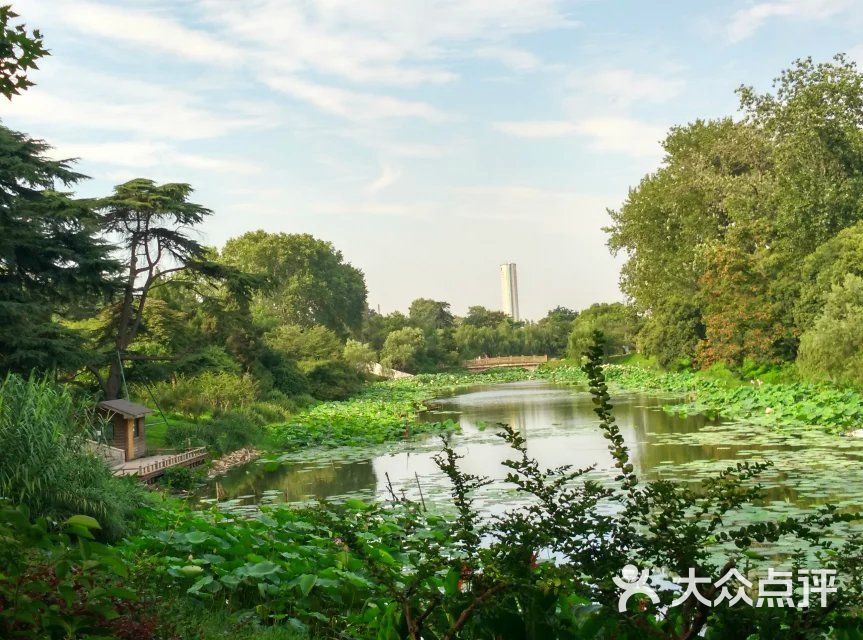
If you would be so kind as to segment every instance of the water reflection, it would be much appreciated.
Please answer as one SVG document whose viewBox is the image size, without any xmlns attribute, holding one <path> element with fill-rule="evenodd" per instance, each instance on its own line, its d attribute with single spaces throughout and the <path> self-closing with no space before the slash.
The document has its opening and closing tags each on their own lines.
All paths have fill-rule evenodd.
<svg viewBox="0 0 863 640">
<path fill-rule="evenodd" d="M 456 451 L 463 456 L 462 466 L 468 472 L 502 479 L 508 470 L 500 464 L 513 454 L 496 434 L 499 422 L 514 425 L 527 440 L 528 452 L 547 467 L 566 465 L 585 467 L 596 464 L 600 471 L 610 471 L 611 463 L 606 441 L 597 427 L 598 422 L 589 394 L 539 381 L 528 381 L 473 389 L 435 402 L 423 420 L 456 419 L 461 424 L 462 433 L 452 436 Z M 258 463 L 236 470 L 219 481 L 220 498 L 246 496 L 257 502 L 264 495 L 289 501 L 350 495 L 368 498 L 386 495 L 388 478 L 395 488 L 416 495 L 418 481 L 427 496 L 445 492 L 446 484 L 432 459 L 440 444 L 431 439 L 384 452 L 370 453 L 363 460 L 339 458 L 340 453 L 323 461 L 285 463 L 274 469 Z M 680 418 L 664 413 L 660 407 L 670 399 L 637 394 L 613 397 L 617 419 L 638 471 L 650 475 L 664 464 L 733 457 L 737 451 L 732 447 L 705 446 L 699 447 L 657 443 L 656 435 L 693 433 L 709 422 L 701 417 Z M 215 487 L 209 487 L 207 494 L 215 498 Z"/>
</svg>

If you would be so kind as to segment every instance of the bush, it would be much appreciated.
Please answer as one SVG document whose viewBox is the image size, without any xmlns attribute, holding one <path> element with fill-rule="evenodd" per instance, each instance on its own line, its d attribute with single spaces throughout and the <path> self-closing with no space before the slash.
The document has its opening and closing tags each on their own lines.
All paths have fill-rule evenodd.
<svg viewBox="0 0 863 640">
<path fill-rule="evenodd" d="M 315 397 L 324 400 L 337 400 L 344 399 L 358 392 L 361 388 L 365 379 L 364 375 L 342 360 L 333 360 L 329 361 L 303 363 L 311 394 Z"/>
<path fill-rule="evenodd" d="M 856 386 L 863 386 L 863 277 L 848 273 L 841 285 L 834 286 L 821 313 L 812 326 L 801 337 L 797 361 L 801 373 L 808 377 Z"/>
<path fill-rule="evenodd" d="M 266 334 L 265 341 L 270 348 L 282 354 L 288 358 L 299 361 L 306 360 L 326 360 L 340 357 L 343 349 L 341 341 L 336 333 L 324 326 L 314 326 L 310 328 L 305 328 L 295 325 L 281 325 Z"/>
<path fill-rule="evenodd" d="M 415 372 L 425 347 L 425 338 L 423 333 L 420 329 L 413 327 L 407 327 L 392 332 L 387 336 L 381 351 L 381 362 L 384 366 L 403 371 Z"/>
<path fill-rule="evenodd" d="M 93 432 L 95 417 L 92 411 L 73 400 L 68 388 L 45 381 L 26 380 L 16 375 L 9 375 L 0 386 L 0 495 L 27 507 L 34 517 L 46 517 L 58 523 L 75 514 L 91 515 L 102 524 L 101 534 L 107 539 L 117 539 L 125 533 L 134 510 L 143 500 L 143 490 L 134 480 L 115 477 L 105 462 L 85 449 L 86 438 Z"/>
<path fill-rule="evenodd" d="M 204 446 L 219 455 L 233 451 L 260 441 L 262 431 L 260 423 L 253 417 L 245 413 L 234 412 L 221 415 L 216 418 L 194 422 L 172 422 L 166 430 L 165 441 L 167 445 L 171 447 Z"/>
<path fill-rule="evenodd" d="M 163 410 L 197 418 L 207 414 L 216 414 L 244 408 L 256 400 L 259 394 L 258 384 L 250 375 L 240 375 L 224 372 L 206 372 L 198 376 L 192 377 L 178 376 L 170 381 L 158 383 L 151 387 L 153 395 Z M 148 397 L 145 389 L 133 387 L 133 395 L 140 398 Z"/>
<path fill-rule="evenodd" d="M 363 372 L 367 371 L 369 365 L 377 361 L 377 355 L 374 349 L 369 344 L 356 341 L 357 340 L 348 339 L 345 345 L 342 356 L 345 361 L 359 371 Z"/>
</svg>

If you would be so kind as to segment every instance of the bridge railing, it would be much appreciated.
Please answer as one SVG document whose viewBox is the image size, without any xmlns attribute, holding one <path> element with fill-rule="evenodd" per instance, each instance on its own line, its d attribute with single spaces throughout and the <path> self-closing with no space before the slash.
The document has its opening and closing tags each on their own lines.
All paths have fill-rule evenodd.
<svg viewBox="0 0 863 640">
<path fill-rule="evenodd" d="M 468 369 L 527 366 L 536 366 L 548 362 L 548 355 L 540 356 L 509 356 L 503 357 L 477 358 L 463 362 L 463 365 Z"/>
</svg>

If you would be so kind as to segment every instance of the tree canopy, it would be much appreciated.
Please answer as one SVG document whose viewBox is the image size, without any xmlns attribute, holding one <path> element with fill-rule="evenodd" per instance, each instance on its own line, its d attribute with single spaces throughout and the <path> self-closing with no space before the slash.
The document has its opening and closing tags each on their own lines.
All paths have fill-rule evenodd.
<svg viewBox="0 0 863 640">
<path fill-rule="evenodd" d="M 662 358 L 696 357 L 703 366 L 720 361 L 738 365 L 747 359 L 771 363 L 793 358 L 806 320 L 798 313 L 802 282 L 801 268 L 817 248 L 863 217 L 863 79 L 855 64 L 841 55 L 828 63 L 816 64 L 810 59 L 799 60 L 776 79 L 772 92 L 759 93 L 749 86 L 738 89 L 742 119 L 701 120 L 671 130 L 664 143 L 666 155 L 662 166 L 633 189 L 620 209 L 610 212 L 609 247 L 628 256 L 620 278 L 623 290 L 649 319 L 645 330 L 652 334 L 640 342 L 657 356 L 666 336 L 683 330 Z"/>
<path fill-rule="evenodd" d="M 256 312 L 266 324 L 286 323 L 307 327 L 319 325 L 329 328 L 342 337 L 360 329 L 366 308 L 366 286 L 362 272 L 345 261 L 341 252 L 335 249 L 331 243 L 317 239 L 308 234 L 269 233 L 260 230 L 244 234 L 227 242 L 222 252 L 222 261 L 246 272 L 260 274 L 267 279 L 267 286 L 255 299 Z"/>
</svg>

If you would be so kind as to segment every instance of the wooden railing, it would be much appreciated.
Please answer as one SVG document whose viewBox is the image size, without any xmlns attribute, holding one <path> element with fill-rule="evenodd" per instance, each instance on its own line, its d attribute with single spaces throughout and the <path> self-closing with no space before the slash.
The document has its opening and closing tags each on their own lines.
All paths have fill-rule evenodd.
<svg viewBox="0 0 863 640">
<path fill-rule="evenodd" d="M 548 362 L 548 355 L 540 356 L 515 356 L 482 358 L 478 358 L 464 362 L 463 366 L 469 370 L 482 370 L 501 367 L 535 367 Z"/>
<path fill-rule="evenodd" d="M 187 466 L 202 461 L 206 456 L 207 449 L 202 447 L 189 450 L 149 464 L 138 468 L 136 475 L 144 479 L 164 469 L 180 465 Z"/>
</svg>

